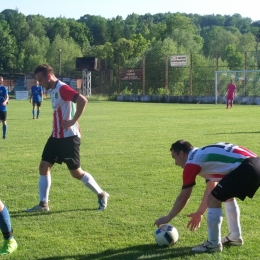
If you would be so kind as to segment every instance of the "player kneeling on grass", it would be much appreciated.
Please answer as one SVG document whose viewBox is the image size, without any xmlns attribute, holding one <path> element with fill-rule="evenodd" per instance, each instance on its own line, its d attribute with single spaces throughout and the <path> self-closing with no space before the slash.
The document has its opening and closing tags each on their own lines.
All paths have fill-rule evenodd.
<svg viewBox="0 0 260 260">
<path fill-rule="evenodd" d="M 0 250 L 0 255 L 6 255 L 11 253 L 16 250 L 18 246 L 16 241 L 13 236 L 12 228 L 11 224 L 10 217 L 7 207 L 0 201 L 0 226 L 4 239 L 3 247 Z"/>
<path fill-rule="evenodd" d="M 49 211 L 48 200 L 49 202 L 49 194 L 51 183 L 51 177 L 50 170 L 55 163 L 60 163 L 65 162 L 70 172 L 71 176 L 79 180 L 88 188 L 98 196 L 98 210 L 106 210 L 109 194 L 103 191 L 94 179 L 92 175 L 82 170 L 80 166 L 80 139 L 81 135 L 78 120 L 82 114 L 88 101 L 85 97 L 67 85 L 56 78 L 51 67 L 46 64 L 42 64 L 35 69 L 34 73 L 39 84 L 47 90 L 50 90 L 50 93 L 53 111 L 53 130 L 51 135 L 47 141 L 42 154 L 42 159 L 39 168 L 40 175 L 39 184 L 39 192 L 40 200 L 39 204 L 31 208 L 26 209 L 25 212 Z"/>
<path fill-rule="evenodd" d="M 205 212 L 208 208 L 207 214 L 208 236 L 207 241 L 193 248 L 192 251 L 200 253 L 209 252 L 221 252 L 223 245 L 243 245 L 243 240 L 241 235 L 240 218 L 240 211 L 236 201 L 232 198 L 237 197 L 243 201 L 246 197 L 252 198 L 260 185 L 260 158 L 254 153 L 240 146 L 229 143 L 222 142 L 198 148 L 194 148 L 188 141 L 179 140 L 172 144 L 170 149 L 172 157 L 175 161 L 175 164 L 183 168 L 183 185 L 181 191 L 168 215 L 162 217 L 156 220 L 154 224 L 158 226 L 169 222 L 180 213 L 187 203 L 191 195 L 193 186 L 196 184 L 195 181 L 197 174 L 207 180 L 207 187 L 204 193 L 201 204 L 196 212 L 187 216 L 192 218 L 188 223 L 187 227 L 193 231 L 200 227 L 200 223 Z M 222 210 L 221 206 L 222 202 L 226 202 L 225 206 L 227 213 L 228 226 L 230 234 L 221 238 Z"/>
</svg>

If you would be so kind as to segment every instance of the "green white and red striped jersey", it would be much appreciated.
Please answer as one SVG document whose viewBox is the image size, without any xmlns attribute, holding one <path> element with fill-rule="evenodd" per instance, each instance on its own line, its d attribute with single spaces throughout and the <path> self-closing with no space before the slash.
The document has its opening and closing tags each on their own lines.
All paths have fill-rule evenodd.
<svg viewBox="0 0 260 260">
<path fill-rule="evenodd" d="M 52 137 L 57 138 L 64 138 L 72 136 L 76 136 L 81 137 L 80 130 L 78 122 L 77 122 L 72 126 L 67 129 L 62 128 L 61 124 L 63 120 L 71 120 L 74 116 L 76 111 L 76 107 L 75 102 L 78 96 L 78 92 L 71 88 L 63 82 L 58 81 L 55 88 L 50 91 L 50 95 L 52 104 L 53 112 L 53 124 Z"/>
<path fill-rule="evenodd" d="M 224 176 L 228 174 L 233 170 L 237 168 L 246 158 L 254 158 L 258 157 L 256 154 L 245 148 L 240 146 L 229 143 L 220 142 L 215 144 L 210 145 L 200 148 L 194 148 L 189 152 L 187 161 L 184 168 L 183 173 L 183 188 L 188 188 L 194 186 L 196 177 L 198 175 L 206 179 L 213 181 L 220 181 Z"/>
</svg>

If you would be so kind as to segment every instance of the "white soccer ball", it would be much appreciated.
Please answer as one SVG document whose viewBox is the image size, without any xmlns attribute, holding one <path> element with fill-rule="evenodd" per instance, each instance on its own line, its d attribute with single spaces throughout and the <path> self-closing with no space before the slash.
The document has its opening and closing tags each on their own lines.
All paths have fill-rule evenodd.
<svg viewBox="0 0 260 260">
<path fill-rule="evenodd" d="M 159 246 L 170 246 L 174 245 L 177 241 L 179 236 L 177 229 L 173 226 L 169 224 L 163 224 L 156 230 L 154 235 L 155 239 L 155 240 Z"/>
</svg>

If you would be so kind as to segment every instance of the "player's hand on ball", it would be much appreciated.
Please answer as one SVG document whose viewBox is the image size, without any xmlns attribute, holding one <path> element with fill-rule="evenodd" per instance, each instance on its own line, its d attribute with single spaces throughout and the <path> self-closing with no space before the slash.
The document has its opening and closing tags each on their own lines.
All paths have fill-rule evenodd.
<svg viewBox="0 0 260 260">
<path fill-rule="evenodd" d="M 158 227 L 163 224 L 165 224 L 169 222 L 170 220 L 168 216 L 164 216 L 160 218 L 155 221 L 154 224 L 155 225 Z"/>
<path fill-rule="evenodd" d="M 187 225 L 187 228 L 191 229 L 190 230 L 190 231 L 194 231 L 200 227 L 200 224 L 202 220 L 203 217 L 204 216 L 198 213 L 192 213 L 186 216 L 191 218 Z"/>
</svg>

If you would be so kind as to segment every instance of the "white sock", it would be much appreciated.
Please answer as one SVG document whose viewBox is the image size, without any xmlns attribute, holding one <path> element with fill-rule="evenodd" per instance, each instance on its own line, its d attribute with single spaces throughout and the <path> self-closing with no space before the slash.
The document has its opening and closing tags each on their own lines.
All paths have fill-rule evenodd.
<svg viewBox="0 0 260 260">
<path fill-rule="evenodd" d="M 225 207 L 227 220 L 229 232 L 230 234 L 230 238 L 234 240 L 241 238 L 241 234 L 240 215 L 240 210 L 238 205 L 235 199 L 232 201 L 225 202 Z"/>
<path fill-rule="evenodd" d="M 220 208 L 208 208 L 207 218 L 208 232 L 208 241 L 213 245 L 217 245 L 221 243 L 221 226 L 223 218 L 222 215 L 222 209 Z"/>
<path fill-rule="evenodd" d="M 103 192 L 103 191 L 100 187 L 95 180 L 92 175 L 86 172 L 85 171 L 83 178 L 82 176 L 81 180 L 84 184 L 87 187 L 96 194 L 98 195 L 99 194 Z"/>
<path fill-rule="evenodd" d="M 51 176 L 49 173 L 46 177 L 45 175 L 40 175 L 39 182 L 39 191 L 40 201 L 42 202 L 46 202 L 48 205 L 49 193 L 51 185 Z"/>
</svg>

